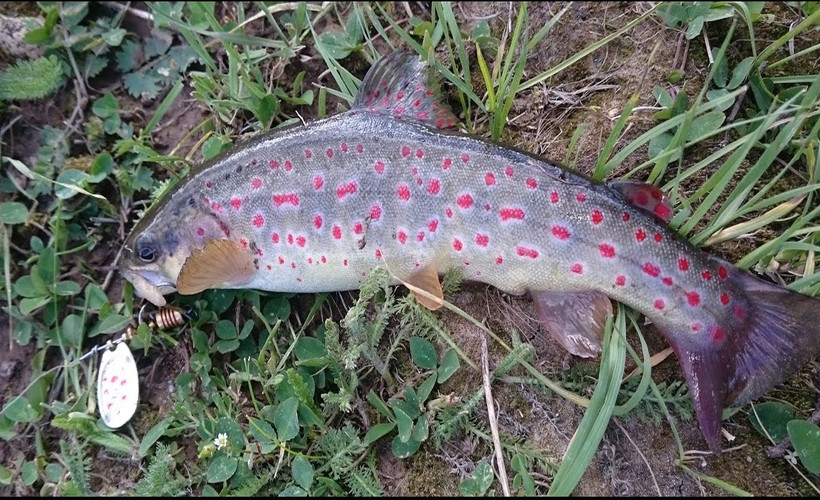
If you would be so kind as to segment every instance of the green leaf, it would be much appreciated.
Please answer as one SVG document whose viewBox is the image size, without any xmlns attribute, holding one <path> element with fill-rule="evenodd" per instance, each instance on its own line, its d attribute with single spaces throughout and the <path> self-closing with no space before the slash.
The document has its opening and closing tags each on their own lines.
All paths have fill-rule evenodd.
<svg viewBox="0 0 820 500">
<path fill-rule="evenodd" d="M 92 106 L 92 112 L 101 118 L 107 118 L 118 114 L 119 108 L 118 103 L 114 97 L 110 92 L 107 92 L 103 97 L 96 100 Z"/>
<path fill-rule="evenodd" d="M 708 101 L 713 101 L 725 96 L 730 92 L 725 88 L 721 88 L 707 91 L 706 96 Z M 716 109 L 720 111 L 725 111 L 730 108 L 734 105 L 734 100 L 726 100 L 723 104 L 719 105 Z"/>
<path fill-rule="evenodd" d="M 40 296 L 42 297 L 25 298 L 20 300 L 19 306 L 20 312 L 24 315 L 29 315 L 33 312 L 46 304 L 51 301 L 51 297 L 47 296 Z"/>
<path fill-rule="evenodd" d="M 228 340 L 237 338 L 237 334 L 236 329 L 232 321 L 226 320 L 221 320 L 217 323 L 216 330 L 217 336 L 222 339 Z"/>
<path fill-rule="evenodd" d="M 741 85 L 748 75 L 755 59 L 753 56 L 749 56 L 741 61 L 734 69 L 731 79 L 727 85 L 727 89 L 732 90 Z"/>
<path fill-rule="evenodd" d="M 203 159 L 207 160 L 212 158 L 228 148 L 230 145 L 230 139 L 215 135 L 205 141 L 202 147 L 202 151 Z"/>
<path fill-rule="evenodd" d="M 251 433 L 256 439 L 260 446 L 260 452 L 263 454 L 268 454 L 274 451 L 277 447 L 276 443 L 277 437 L 276 432 L 268 422 L 256 418 L 250 417 L 249 420 L 249 426 Z"/>
<path fill-rule="evenodd" d="M 338 60 L 347 57 L 355 47 L 355 42 L 352 42 L 346 33 L 338 31 L 326 31 L 319 35 L 317 40 L 321 51 L 330 57 Z"/>
<path fill-rule="evenodd" d="M 447 380 L 457 371 L 460 366 L 460 362 L 457 354 L 454 349 L 448 349 L 443 358 L 438 370 L 438 376 L 437 381 L 440 385 Z"/>
<path fill-rule="evenodd" d="M 483 496 L 487 491 L 494 479 L 494 474 L 491 466 L 486 461 L 482 461 L 477 464 L 473 474 L 459 485 L 459 491 L 466 496 Z"/>
<path fill-rule="evenodd" d="M 139 49 L 139 44 L 131 40 L 126 40 L 121 46 L 120 50 L 116 52 L 115 57 L 118 69 L 122 72 L 128 72 L 136 68 L 138 63 Z"/>
<path fill-rule="evenodd" d="M 159 77 L 153 75 L 149 73 L 139 71 L 126 74 L 122 79 L 125 86 L 129 93 L 132 97 L 147 100 L 155 98 L 159 92 Z"/>
<path fill-rule="evenodd" d="M 726 87 L 728 76 L 729 69 L 727 60 L 725 54 L 715 63 L 716 65 L 715 70 L 713 74 L 713 80 L 716 86 L 722 88 Z"/>
<path fill-rule="evenodd" d="M 23 484 L 27 486 L 30 486 L 36 482 L 39 477 L 36 462 L 32 460 L 26 462 L 22 465 L 20 473 Z"/>
<path fill-rule="evenodd" d="M 245 446 L 245 439 L 243 430 L 234 419 L 227 417 L 222 417 L 217 422 L 217 424 L 214 430 L 214 435 L 218 436 L 219 434 L 223 433 L 227 435 L 228 440 L 234 449 L 243 449 Z"/>
<path fill-rule="evenodd" d="M 380 438 L 392 431 L 396 426 L 396 424 L 392 422 L 387 422 L 374 425 L 368 431 L 366 435 L 364 440 L 364 444 L 368 446 L 376 441 Z"/>
<path fill-rule="evenodd" d="M 28 210 L 24 204 L 17 202 L 2 202 L 0 205 L 0 223 L 13 225 L 14 224 L 21 224 L 27 221 L 28 214 Z"/>
<path fill-rule="evenodd" d="M 816 425 L 810 422 L 803 420 L 792 420 L 787 425 L 788 433 L 794 448 L 799 457 L 802 464 L 811 474 L 820 474 L 820 428 Z"/>
<path fill-rule="evenodd" d="M 402 442 L 399 438 L 399 436 L 395 436 L 391 444 L 391 448 L 394 455 L 398 458 L 406 458 L 411 456 L 417 452 L 421 445 L 419 441 L 410 440 L 406 442 Z"/>
<path fill-rule="evenodd" d="M 694 38 L 699 35 L 703 27 L 704 19 L 701 15 L 690 22 L 685 33 L 687 40 L 690 40 Z"/>
<path fill-rule="evenodd" d="M 220 340 L 215 343 L 214 347 L 219 353 L 223 354 L 234 351 L 239 348 L 241 342 L 237 339 L 233 339 L 229 340 Z"/>
<path fill-rule="evenodd" d="M 726 117 L 725 114 L 719 111 L 710 111 L 694 119 L 690 126 L 687 140 L 691 141 L 705 136 L 717 130 L 723 123 Z"/>
<path fill-rule="evenodd" d="M 61 296 L 72 296 L 77 294 L 81 291 L 81 287 L 78 283 L 71 281 L 66 280 L 58 282 L 53 286 L 53 291 L 56 295 Z"/>
<path fill-rule="evenodd" d="M 437 377 L 437 374 L 433 373 L 422 383 L 418 390 L 418 400 L 422 403 L 419 403 L 423 405 L 426 400 L 427 400 L 435 385 Z"/>
<path fill-rule="evenodd" d="M 307 491 L 297 486 L 293 485 L 289 485 L 279 493 L 278 497 L 304 497 L 308 496 Z"/>
<path fill-rule="evenodd" d="M 760 434 L 765 436 L 764 428 L 776 443 L 780 441 L 788 434 L 787 427 L 788 422 L 794 419 L 794 412 L 792 408 L 784 404 L 775 402 L 768 402 L 754 405 L 754 411 L 749 412 L 748 417 L 753 426 Z"/>
<path fill-rule="evenodd" d="M 31 405 L 26 397 L 22 396 L 18 396 L 13 399 L 4 405 L 2 414 L 7 418 L 15 422 L 34 422 L 39 418 L 39 414 L 37 412 Z"/>
<path fill-rule="evenodd" d="M 420 442 L 424 442 L 428 438 L 429 434 L 429 413 L 423 413 L 416 421 L 416 423 L 411 434 L 411 439 Z"/>
<path fill-rule="evenodd" d="M 428 340 L 415 336 L 410 338 L 410 349 L 413 362 L 418 366 L 422 368 L 431 370 L 436 368 L 437 362 L 437 354 L 434 346 Z"/>
<path fill-rule="evenodd" d="M 122 330 L 128 326 L 131 321 L 131 317 L 115 313 L 107 316 L 98 322 L 89 332 L 89 336 L 92 337 L 102 334 L 110 334 Z"/>
<path fill-rule="evenodd" d="M 289 300 L 282 294 L 278 294 L 266 302 L 262 309 L 262 312 L 267 321 L 272 324 L 276 322 L 277 319 L 285 320 L 290 316 L 291 308 Z"/>
<path fill-rule="evenodd" d="M 140 458 L 146 457 L 150 449 L 165 433 L 174 419 L 173 417 L 167 417 L 152 427 L 144 436 L 140 444 L 138 453 Z"/>
<path fill-rule="evenodd" d="M 301 487 L 306 490 L 308 490 L 313 482 L 314 470 L 312 466 L 308 460 L 302 456 L 296 456 L 291 464 L 292 468 L 292 476 L 295 482 Z"/>
<path fill-rule="evenodd" d="M 370 404 L 389 419 L 391 420 L 395 420 L 395 416 L 388 406 L 384 402 L 372 389 L 369 390 L 367 399 Z"/>
<path fill-rule="evenodd" d="M 319 340 L 313 337 L 300 337 L 296 343 L 293 350 L 294 354 L 299 361 L 302 361 L 310 359 L 323 358 L 327 355 L 327 351 L 323 343 Z"/>
<path fill-rule="evenodd" d="M 127 33 L 125 29 L 119 28 L 107 30 L 102 33 L 102 37 L 105 42 L 110 46 L 119 46 Z"/>
<path fill-rule="evenodd" d="M 297 413 L 299 402 L 298 397 L 294 396 L 282 402 L 275 411 L 274 416 L 274 426 L 281 441 L 287 441 L 297 436 L 299 431 L 299 425 Z"/>
<path fill-rule="evenodd" d="M 14 477 L 14 473 L 8 468 L 4 466 L 0 465 L 0 485 L 10 485 Z"/>
<path fill-rule="evenodd" d="M 213 483 L 225 481 L 231 478 L 236 471 L 238 463 L 238 459 L 224 455 L 217 455 L 210 463 L 206 472 L 206 478 L 208 483 Z"/>
<path fill-rule="evenodd" d="M 399 408 L 394 408 L 398 430 L 398 437 L 401 442 L 404 443 L 409 442 L 411 433 L 413 429 L 413 420 L 403 411 Z"/>
</svg>

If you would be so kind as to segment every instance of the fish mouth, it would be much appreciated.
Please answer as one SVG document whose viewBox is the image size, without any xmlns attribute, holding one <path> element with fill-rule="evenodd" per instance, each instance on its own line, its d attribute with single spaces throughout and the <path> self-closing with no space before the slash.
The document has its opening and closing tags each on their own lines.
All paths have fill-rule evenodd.
<svg viewBox="0 0 820 500">
<path fill-rule="evenodd" d="M 134 272 L 136 271 L 121 270 L 123 275 L 134 287 L 135 292 L 138 296 L 147 300 L 156 306 L 161 307 L 166 305 L 166 301 L 164 295 L 175 292 L 176 288 L 172 283 L 168 282 L 166 278 L 157 273 L 149 271 Z"/>
</svg>

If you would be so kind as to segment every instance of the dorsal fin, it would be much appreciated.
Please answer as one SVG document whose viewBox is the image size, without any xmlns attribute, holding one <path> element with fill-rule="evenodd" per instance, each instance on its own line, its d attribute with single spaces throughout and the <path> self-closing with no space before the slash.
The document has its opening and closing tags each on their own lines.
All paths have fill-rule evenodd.
<svg viewBox="0 0 820 500">
<path fill-rule="evenodd" d="M 652 214 L 667 223 L 671 220 L 673 213 L 668 197 L 662 190 L 652 184 L 629 180 L 625 181 L 614 181 L 607 184 L 627 199 L 631 204 L 640 208 Z"/>
<path fill-rule="evenodd" d="M 416 54 L 403 51 L 396 51 L 379 59 L 367 73 L 356 97 L 353 108 L 392 116 L 397 119 L 413 120 L 439 128 L 448 128 L 455 126 L 456 118 L 448 106 L 442 102 L 440 87 L 436 73 L 430 65 L 420 61 Z"/>
</svg>

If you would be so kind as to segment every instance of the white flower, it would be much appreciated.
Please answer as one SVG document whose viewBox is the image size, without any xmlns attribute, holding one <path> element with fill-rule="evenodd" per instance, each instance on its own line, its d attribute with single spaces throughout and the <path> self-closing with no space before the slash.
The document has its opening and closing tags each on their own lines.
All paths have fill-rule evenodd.
<svg viewBox="0 0 820 500">
<path fill-rule="evenodd" d="M 217 448 L 218 450 L 223 448 L 227 446 L 228 444 L 227 434 L 225 433 L 220 433 L 216 439 L 214 439 L 214 444 Z"/>
</svg>

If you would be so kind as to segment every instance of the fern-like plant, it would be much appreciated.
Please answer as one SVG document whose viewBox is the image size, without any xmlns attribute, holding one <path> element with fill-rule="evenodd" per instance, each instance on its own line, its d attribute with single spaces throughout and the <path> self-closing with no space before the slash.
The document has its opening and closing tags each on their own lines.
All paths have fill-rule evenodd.
<svg viewBox="0 0 820 500">
<path fill-rule="evenodd" d="M 53 93 L 64 82 L 64 77 L 59 59 L 53 55 L 49 57 L 41 57 L 31 61 L 18 61 L 15 65 L 0 73 L 0 100 L 22 100 L 42 98 Z"/>
</svg>

